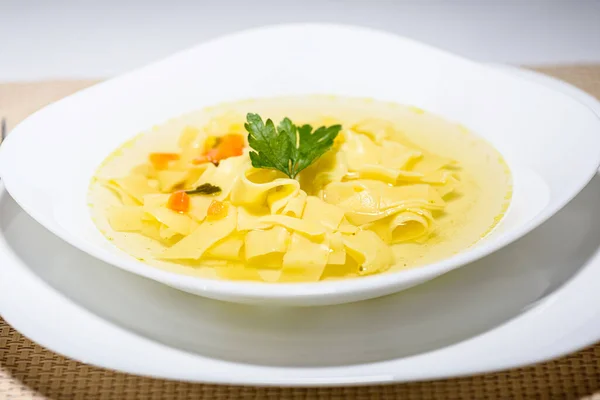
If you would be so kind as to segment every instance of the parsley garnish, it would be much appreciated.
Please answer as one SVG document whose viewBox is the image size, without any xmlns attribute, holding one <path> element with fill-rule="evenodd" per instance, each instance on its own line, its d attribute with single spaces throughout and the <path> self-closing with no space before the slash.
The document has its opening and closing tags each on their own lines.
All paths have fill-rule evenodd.
<svg viewBox="0 0 600 400">
<path fill-rule="evenodd" d="M 189 190 L 185 192 L 189 195 L 198 194 L 205 194 L 207 195 L 219 193 L 221 192 L 221 188 L 217 186 L 213 185 L 209 183 L 205 183 L 201 185 L 192 190 Z"/>
<path fill-rule="evenodd" d="M 248 132 L 248 140 L 250 147 L 254 150 L 249 153 L 253 167 L 275 169 L 282 172 L 293 179 L 301 172 L 332 147 L 335 139 L 341 129 L 341 125 L 325 126 L 320 127 L 313 132 L 313 128 L 309 124 L 298 127 L 288 118 L 284 118 L 276 129 L 271 119 L 267 119 L 265 123 L 258 114 L 248 113 L 245 127 Z"/>
</svg>

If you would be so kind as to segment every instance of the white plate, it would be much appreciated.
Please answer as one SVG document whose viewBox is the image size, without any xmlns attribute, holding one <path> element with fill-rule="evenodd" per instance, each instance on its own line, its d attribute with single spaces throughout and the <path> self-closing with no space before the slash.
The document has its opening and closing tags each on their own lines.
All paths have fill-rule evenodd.
<svg viewBox="0 0 600 400">
<path fill-rule="evenodd" d="M 360 303 L 328 307 L 288 309 L 227 304 L 192 296 L 114 268 L 80 252 L 49 233 L 21 210 L 7 194 L 0 196 L 0 313 L 14 327 L 33 340 L 54 351 L 88 363 L 130 373 L 190 381 L 238 384 L 310 386 L 400 382 L 481 373 L 533 363 L 577 350 L 600 339 L 600 301 L 597 286 L 600 276 L 600 178 L 596 178 L 572 203 L 539 228 L 517 242 L 484 259 L 400 294 Z M 566 92 L 597 108 L 590 96 L 552 79 L 524 72 L 526 76 Z"/>
<path fill-rule="evenodd" d="M 75 246 L 100 259 L 129 271 L 195 294 L 238 302 L 276 302 L 280 304 L 332 304 L 364 299 L 392 293 L 426 281 L 490 253 L 520 237 L 559 210 L 588 183 L 600 163 L 600 119 L 586 107 L 559 92 L 503 71 L 487 67 L 397 36 L 362 28 L 327 25 L 286 25 L 250 30 L 206 43 L 157 63 L 103 83 L 64 99 L 35 114 L 19 125 L 0 150 L 0 171 L 7 189 L 21 206 L 48 229 Z M 269 284 L 212 280 L 180 275 L 149 267 L 118 249 L 101 235 L 91 221 L 86 203 L 86 194 L 90 178 L 101 161 L 126 138 L 156 123 L 184 112 L 226 100 L 303 93 L 324 93 L 371 97 L 415 105 L 462 123 L 491 141 L 508 159 L 515 181 L 514 198 L 509 212 L 499 228 L 483 241 L 453 257 L 426 267 L 350 280 L 302 284 Z"/>
</svg>

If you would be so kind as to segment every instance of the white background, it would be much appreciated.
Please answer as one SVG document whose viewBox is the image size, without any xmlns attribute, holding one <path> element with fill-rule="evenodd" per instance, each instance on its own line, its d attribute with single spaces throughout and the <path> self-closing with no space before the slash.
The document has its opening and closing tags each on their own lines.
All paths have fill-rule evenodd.
<svg viewBox="0 0 600 400">
<path fill-rule="evenodd" d="M 111 76 L 144 64 L 218 35 L 260 25 L 287 22 L 333 22 L 363 25 L 388 30 L 482 61 L 518 64 L 543 64 L 600 62 L 600 0 L 590 0 L 380 0 L 182 0 L 178 1 L 126 0 L 0 0 L 0 80 L 36 80 L 48 78 L 99 77 Z"/>
</svg>

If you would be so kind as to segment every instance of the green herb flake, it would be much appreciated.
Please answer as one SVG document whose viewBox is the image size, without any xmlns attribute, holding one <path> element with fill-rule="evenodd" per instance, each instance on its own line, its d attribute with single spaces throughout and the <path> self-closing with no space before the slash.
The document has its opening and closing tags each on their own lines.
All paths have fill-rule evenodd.
<svg viewBox="0 0 600 400">
<path fill-rule="evenodd" d="M 220 193 L 222 190 L 220 187 L 213 185 L 209 183 L 205 183 L 193 189 L 185 192 L 189 195 L 200 194 L 208 195 Z"/>
</svg>

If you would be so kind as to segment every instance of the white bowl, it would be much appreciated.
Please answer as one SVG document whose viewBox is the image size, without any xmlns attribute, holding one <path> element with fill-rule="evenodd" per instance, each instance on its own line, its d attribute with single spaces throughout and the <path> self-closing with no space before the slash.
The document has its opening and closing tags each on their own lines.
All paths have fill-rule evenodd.
<svg viewBox="0 0 600 400">
<path fill-rule="evenodd" d="M 482 65 L 394 35 L 356 27 L 308 24 L 267 27 L 235 34 L 206 43 L 158 62 L 87 89 L 49 106 L 30 117 L 15 128 L 0 150 L 0 174 L 8 191 L 25 210 L 48 229 L 71 244 L 100 259 L 136 274 L 147 277 L 187 292 L 223 300 L 252 303 L 269 302 L 293 305 L 335 304 L 371 298 L 396 292 L 426 281 L 490 253 L 522 236 L 558 211 L 588 183 L 600 164 L 600 119 L 591 109 L 560 92 L 511 74 Z M 218 281 L 169 273 L 141 263 L 115 247 L 98 232 L 91 220 L 86 202 L 87 188 L 97 166 L 115 148 L 136 133 L 177 115 L 220 102 L 246 98 L 313 93 L 369 97 L 417 106 L 463 124 L 488 140 L 505 156 L 513 173 L 514 195 L 510 210 L 498 228 L 478 244 L 451 258 L 421 268 L 349 280 L 299 284 L 273 284 Z"/>
</svg>

